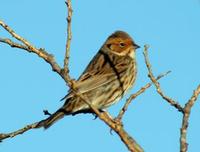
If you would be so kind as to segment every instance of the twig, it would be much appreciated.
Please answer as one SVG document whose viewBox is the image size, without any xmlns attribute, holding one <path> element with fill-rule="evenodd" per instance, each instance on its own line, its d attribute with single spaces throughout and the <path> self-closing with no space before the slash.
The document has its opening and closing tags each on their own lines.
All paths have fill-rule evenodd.
<svg viewBox="0 0 200 152">
<path fill-rule="evenodd" d="M 21 49 L 26 50 L 29 52 L 30 52 L 30 50 L 27 46 L 13 42 L 13 41 L 7 38 L 0 38 L 0 42 L 10 45 L 12 47 Z"/>
<path fill-rule="evenodd" d="M 0 25 L 7 31 L 15 38 L 21 42 L 25 45 L 31 49 L 29 50 L 31 50 L 36 53 L 39 54 L 40 54 L 40 51 L 32 45 L 26 40 L 17 34 L 7 25 L 2 21 L 0 19 Z M 43 54 L 41 54 L 41 57 L 43 57 Z"/>
<path fill-rule="evenodd" d="M 22 49 L 28 51 L 29 53 L 33 53 L 37 54 L 40 58 L 44 59 L 45 61 L 51 65 L 53 71 L 57 72 L 65 81 L 64 76 L 62 73 L 62 71 L 60 67 L 56 62 L 53 55 L 48 53 L 43 49 L 42 48 L 38 49 L 31 44 L 26 40 L 20 36 L 16 33 L 6 24 L 2 21 L 0 19 L 0 26 L 1 26 L 7 31 L 15 38 L 24 44 L 24 45 L 19 44 L 14 42 L 9 39 L 1 38 L 1 40 L 0 42 L 10 45 L 12 47 L 14 47 Z"/>
<path fill-rule="evenodd" d="M 192 108 L 200 93 L 200 84 L 194 91 L 192 96 L 186 104 L 185 104 L 183 117 L 182 122 L 182 126 L 180 130 L 181 135 L 180 138 L 180 152 L 186 152 L 188 148 L 187 140 L 186 135 L 187 137 L 187 130 L 189 123 L 188 123 L 191 111 Z"/>
<path fill-rule="evenodd" d="M 149 61 L 148 54 L 148 47 L 146 44 L 144 47 L 144 51 L 143 53 L 145 58 L 145 62 L 149 73 L 148 76 L 151 80 L 155 86 L 158 93 L 159 95 L 160 93 L 160 96 L 174 107 L 179 111 L 182 113 L 184 113 L 184 110 L 182 106 L 177 102 L 171 98 L 167 97 L 169 96 L 164 95 L 163 91 L 161 89 L 160 85 L 157 81 L 153 74 L 151 67 L 151 65 Z"/>
<path fill-rule="evenodd" d="M 1 141 L 7 138 L 12 138 L 18 135 L 22 134 L 27 131 L 31 129 L 36 128 L 36 127 L 38 123 L 37 122 L 26 126 L 23 128 L 13 132 L 5 134 L 0 134 L 0 141 Z"/>
<path fill-rule="evenodd" d="M 64 63 L 64 73 L 69 72 L 68 66 L 69 60 L 70 46 L 72 37 L 71 26 L 71 22 L 72 14 L 73 10 L 72 9 L 71 0 L 66 0 L 65 2 L 68 9 L 68 15 L 67 20 L 68 24 L 67 29 L 67 37 L 65 54 Z"/>
<path fill-rule="evenodd" d="M 120 111 L 117 117 L 116 116 L 116 120 L 117 120 L 121 121 L 123 116 L 127 110 L 130 103 L 138 96 L 147 90 L 152 84 L 152 82 L 149 83 L 144 86 L 140 88 L 142 89 L 139 90 L 135 93 L 130 96 L 126 101 L 126 102 Z M 157 76 L 156 80 L 158 80 L 170 73 L 172 71 L 169 71 L 163 74 L 159 74 L 161 75 Z"/>
</svg>

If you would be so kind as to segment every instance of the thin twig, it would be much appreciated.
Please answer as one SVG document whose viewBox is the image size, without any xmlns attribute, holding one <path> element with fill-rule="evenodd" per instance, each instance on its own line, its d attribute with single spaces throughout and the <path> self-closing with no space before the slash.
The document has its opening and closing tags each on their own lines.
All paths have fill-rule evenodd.
<svg viewBox="0 0 200 152">
<path fill-rule="evenodd" d="M 159 82 L 157 82 L 156 78 L 154 76 L 152 71 L 150 61 L 149 63 L 148 52 L 148 47 L 146 44 L 144 47 L 144 52 L 143 52 L 145 60 L 146 65 L 149 73 L 148 76 L 151 80 L 155 86 L 158 93 L 159 95 L 160 93 L 160 96 L 174 107 L 179 111 L 182 113 L 184 113 L 184 110 L 182 106 L 177 102 L 171 98 L 167 97 L 169 96 L 164 95 L 163 91 L 161 89 Z"/>
<path fill-rule="evenodd" d="M 73 12 L 72 7 L 71 0 L 66 0 L 66 2 L 65 2 L 68 9 L 68 13 L 67 22 L 68 22 L 67 29 L 67 35 L 66 48 L 65 52 L 64 65 L 64 73 L 69 72 L 68 66 L 69 60 L 70 46 L 72 37 L 71 26 L 72 12 Z"/>
<path fill-rule="evenodd" d="M 121 121 L 123 116 L 127 110 L 130 103 L 138 96 L 147 90 L 152 84 L 152 82 L 149 83 L 144 86 L 140 88 L 142 89 L 139 90 L 135 93 L 130 96 L 126 101 L 126 102 L 120 111 L 117 117 L 116 116 L 116 120 L 117 120 Z M 156 80 L 158 80 L 170 73 L 172 71 L 169 71 L 163 74 L 159 74 L 161 75 L 157 76 Z"/>
<path fill-rule="evenodd" d="M 1 141 L 7 138 L 12 138 L 18 135 L 22 134 L 27 131 L 31 129 L 36 128 L 36 127 L 38 123 L 37 122 L 26 126 L 25 127 L 13 132 L 5 134 L 0 134 L 0 141 Z"/>
<path fill-rule="evenodd" d="M 14 32 L 11 28 L 2 21 L 0 19 L 0 25 L 7 31 L 15 38 L 31 49 L 32 51 L 38 53 L 36 54 L 41 54 L 39 53 L 40 51 L 31 44 L 25 39 L 20 36 Z M 43 55 L 42 53 L 41 56 Z"/>
<path fill-rule="evenodd" d="M 14 47 L 28 51 L 29 53 L 33 53 L 37 54 L 40 58 L 44 59 L 45 61 L 51 65 L 53 71 L 57 72 L 65 81 L 64 76 L 62 73 L 62 71 L 60 67 L 56 62 L 53 55 L 46 52 L 45 49 L 40 48 L 38 49 L 31 44 L 26 40 L 20 36 L 16 33 L 6 24 L 2 21 L 0 19 L 0 26 L 1 26 L 15 38 L 24 44 L 24 45 L 19 44 L 14 42 L 9 39 L 1 38 L 1 40 L 0 42 L 10 45 L 12 47 Z"/>
<path fill-rule="evenodd" d="M 0 42 L 10 45 L 12 47 L 22 49 L 30 52 L 30 50 L 27 46 L 13 42 L 11 39 L 5 38 L 0 38 Z"/>
<path fill-rule="evenodd" d="M 184 112 L 182 122 L 182 126 L 180 130 L 181 135 L 180 138 L 180 152 L 186 152 L 188 148 L 187 139 L 187 130 L 189 123 L 188 123 L 191 111 L 192 108 L 200 93 L 200 84 L 194 91 L 192 96 L 185 105 L 184 110 Z"/>
</svg>

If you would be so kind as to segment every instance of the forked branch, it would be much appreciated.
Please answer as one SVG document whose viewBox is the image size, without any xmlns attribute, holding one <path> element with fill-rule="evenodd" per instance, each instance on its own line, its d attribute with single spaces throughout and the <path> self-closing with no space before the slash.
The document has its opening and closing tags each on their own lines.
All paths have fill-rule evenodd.
<svg viewBox="0 0 200 152">
<path fill-rule="evenodd" d="M 154 76 L 152 71 L 150 61 L 149 63 L 148 52 L 148 46 L 146 45 L 143 53 L 144 55 L 146 65 L 149 73 L 148 75 L 152 82 L 156 88 L 157 91 L 160 96 L 169 103 L 170 103 L 170 105 L 174 107 L 180 112 L 183 114 L 182 123 L 182 125 L 180 131 L 180 152 L 187 152 L 188 148 L 187 139 L 187 131 L 189 124 L 189 119 L 191 111 L 192 108 L 198 97 L 200 93 L 200 85 L 198 85 L 198 87 L 194 91 L 192 96 L 185 105 L 183 108 L 179 103 L 165 95 L 162 91 L 159 83 Z"/>
<path fill-rule="evenodd" d="M 35 47 L 29 42 L 25 39 L 17 34 L 17 33 L 1 20 L 0 21 L 0 26 L 1 26 L 10 34 L 17 40 L 21 42 L 22 44 L 17 43 L 7 38 L 0 38 L 0 42 L 10 45 L 12 47 L 14 47 L 28 51 L 29 53 L 33 53 L 38 55 L 39 57 L 43 59 L 48 63 L 51 65 L 53 71 L 57 72 L 61 77 L 63 77 L 60 66 L 57 64 L 54 58 L 54 56 L 46 52 L 45 49 L 41 48 L 39 48 L 39 49 Z"/>
<path fill-rule="evenodd" d="M 152 71 L 150 62 L 148 56 L 148 47 L 146 44 L 144 47 L 144 52 L 143 52 L 145 60 L 146 65 L 149 73 L 148 72 L 148 76 L 151 80 L 155 86 L 158 93 L 159 95 L 160 93 L 160 96 L 174 107 L 179 111 L 183 113 L 183 109 L 180 104 L 171 98 L 170 98 L 163 93 L 163 91 L 162 91 L 159 83 L 154 76 Z"/>
<path fill-rule="evenodd" d="M 180 135 L 181 133 L 180 140 L 180 152 L 187 152 L 188 148 L 187 139 L 187 131 L 189 124 L 189 119 L 192 107 L 194 106 L 194 104 L 196 101 L 200 93 L 200 85 L 195 89 L 197 90 L 194 90 L 193 94 L 186 104 L 185 104 L 183 116 L 182 121 L 182 126 L 180 130 Z"/>
</svg>

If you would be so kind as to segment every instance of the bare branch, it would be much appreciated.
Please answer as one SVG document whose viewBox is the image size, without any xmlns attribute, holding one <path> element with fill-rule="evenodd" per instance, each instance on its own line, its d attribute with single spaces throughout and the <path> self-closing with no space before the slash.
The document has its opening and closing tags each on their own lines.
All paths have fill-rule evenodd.
<svg viewBox="0 0 200 152">
<path fill-rule="evenodd" d="M 148 52 L 148 47 L 146 44 L 144 47 L 144 51 L 143 53 L 145 58 L 145 62 L 149 73 L 148 76 L 151 80 L 155 86 L 158 93 L 159 95 L 160 93 L 160 96 L 174 107 L 179 111 L 183 113 L 184 113 L 184 110 L 180 104 L 171 98 L 167 97 L 169 96 L 164 95 L 163 91 L 161 89 L 159 82 L 157 82 L 156 78 L 154 76 L 152 71 L 150 61 L 149 63 Z"/>
<path fill-rule="evenodd" d="M 11 47 L 15 47 L 18 48 L 23 49 L 31 53 L 35 53 L 36 54 L 43 59 L 48 63 L 51 65 L 53 71 L 57 72 L 61 77 L 64 77 L 62 73 L 62 71 L 60 67 L 56 62 L 53 55 L 50 54 L 45 51 L 45 49 L 40 48 L 38 49 L 32 45 L 26 40 L 20 36 L 16 33 L 6 24 L 2 21 L 0 19 L 0 26 L 1 26 L 7 31 L 15 38 L 24 44 L 25 45 L 23 45 L 16 43 L 13 42 L 9 39 L 2 39 L 2 37 L 0 42 L 5 43 L 11 46 Z"/>
<path fill-rule="evenodd" d="M 72 9 L 71 0 L 66 0 L 66 2 L 65 2 L 67 6 L 68 10 L 68 15 L 67 20 L 68 24 L 67 29 L 67 34 L 66 49 L 64 61 L 64 73 L 67 72 L 69 72 L 68 66 L 69 60 L 70 46 L 72 37 L 71 26 L 71 22 L 72 14 L 73 10 Z"/>
<path fill-rule="evenodd" d="M 183 117 L 182 122 L 182 126 L 180 130 L 181 134 L 180 139 L 180 152 L 186 152 L 188 148 L 187 140 L 186 138 L 187 134 L 187 130 L 189 123 L 188 123 L 191 111 L 192 108 L 200 93 L 200 84 L 194 91 L 192 96 L 186 104 L 185 104 Z"/>
<path fill-rule="evenodd" d="M 1 141 L 7 138 L 12 138 L 18 135 L 22 134 L 27 131 L 31 129 L 36 128 L 36 127 L 38 123 L 34 123 L 29 125 L 28 125 L 23 128 L 13 132 L 5 134 L 0 134 L 0 141 Z"/>
<path fill-rule="evenodd" d="M 144 86 L 140 88 L 142 89 L 139 90 L 135 93 L 130 96 L 126 101 L 126 102 L 123 107 L 120 111 L 117 117 L 115 118 L 120 121 L 121 121 L 123 116 L 127 110 L 130 103 L 138 96 L 147 90 L 152 84 L 152 82 L 149 83 Z M 161 74 L 155 79 L 158 80 L 170 73 L 172 71 L 169 71 L 163 74 Z"/>
<path fill-rule="evenodd" d="M 21 44 L 16 43 L 11 40 L 7 38 L 0 38 L 0 42 L 10 45 L 12 47 L 21 49 L 26 50 L 30 52 L 29 48 L 28 47 Z"/>
<path fill-rule="evenodd" d="M 36 48 L 32 45 L 26 40 L 17 34 L 7 25 L 2 21 L 0 19 L 0 25 L 7 31 L 15 38 L 31 49 L 32 51 L 39 55 L 40 54 L 38 49 Z M 42 54 L 41 55 L 42 57 Z"/>
</svg>

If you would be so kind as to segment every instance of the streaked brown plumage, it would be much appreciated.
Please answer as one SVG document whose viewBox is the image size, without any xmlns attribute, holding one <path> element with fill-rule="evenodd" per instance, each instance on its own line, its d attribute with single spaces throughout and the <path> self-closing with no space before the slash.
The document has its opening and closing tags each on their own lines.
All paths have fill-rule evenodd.
<svg viewBox="0 0 200 152">
<path fill-rule="evenodd" d="M 91 61 L 83 73 L 77 81 L 75 86 L 78 91 L 87 97 L 88 101 L 92 103 L 98 109 L 102 110 L 110 106 L 118 101 L 124 94 L 133 84 L 136 78 L 137 68 L 136 70 L 135 50 L 140 47 L 135 44 L 131 37 L 126 33 L 122 31 L 117 31 L 110 36 L 108 38 L 101 48 Z M 66 115 L 81 113 L 88 113 L 92 112 L 87 104 L 78 97 L 70 90 L 68 94 L 65 98 L 65 102 L 63 106 L 48 118 L 44 120 L 39 123 L 38 127 L 42 127 L 47 128 L 51 126 L 52 124 Z"/>
</svg>

